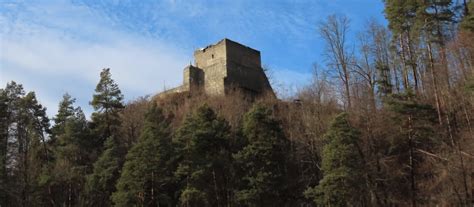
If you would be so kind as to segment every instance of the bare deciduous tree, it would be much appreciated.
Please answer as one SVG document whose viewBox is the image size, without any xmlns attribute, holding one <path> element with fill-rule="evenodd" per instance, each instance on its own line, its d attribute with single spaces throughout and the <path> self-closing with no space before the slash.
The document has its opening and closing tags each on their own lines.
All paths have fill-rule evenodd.
<svg viewBox="0 0 474 207">
<path fill-rule="evenodd" d="M 321 36 L 325 41 L 326 44 L 325 53 L 327 60 L 328 67 L 332 68 L 336 70 L 339 77 L 343 84 L 344 90 L 344 94 L 346 101 L 346 108 L 350 109 L 352 104 L 351 99 L 350 85 L 351 81 L 350 76 L 350 67 L 353 56 L 348 47 L 347 42 L 347 36 L 350 24 L 350 20 L 345 16 L 340 16 L 332 15 L 327 18 L 327 20 L 320 23 L 318 28 Z"/>
</svg>

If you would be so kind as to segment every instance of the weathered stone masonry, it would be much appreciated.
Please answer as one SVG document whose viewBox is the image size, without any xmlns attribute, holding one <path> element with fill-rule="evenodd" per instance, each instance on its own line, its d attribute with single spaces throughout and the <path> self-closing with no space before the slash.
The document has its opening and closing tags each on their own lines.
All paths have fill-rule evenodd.
<svg viewBox="0 0 474 207">
<path fill-rule="evenodd" d="M 273 95 L 273 91 L 265 74 L 261 66 L 261 61 L 260 52 L 256 50 L 228 39 L 224 39 L 215 44 L 194 52 L 195 64 L 187 66 L 184 70 L 184 76 L 183 85 L 173 89 L 164 92 L 159 95 L 162 96 L 172 93 L 176 93 L 191 92 L 201 90 L 210 95 L 224 95 L 233 90 L 237 89 L 252 95 L 260 95 L 265 93 L 269 93 Z"/>
</svg>

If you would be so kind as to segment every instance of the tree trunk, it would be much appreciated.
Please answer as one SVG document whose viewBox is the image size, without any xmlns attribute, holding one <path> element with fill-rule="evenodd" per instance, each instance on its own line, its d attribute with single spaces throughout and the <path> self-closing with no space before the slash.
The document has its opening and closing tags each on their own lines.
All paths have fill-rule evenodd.
<svg viewBox="0 0 474 207">
<path fill-rule="evenodd" d="M 217 184 L 216 176 L 215 171 L 215 169 L 213 169 L 212 172 L 213 176 L 214 188 L 217 204 L 217 206 L 220 206 L 220 202 L 219 191 Z"/>
<path fill-rule="evenodd" d="M 416 94 L 420 93 L 419 92 L 418 84 L 419 85 L 417 70 L 417 66 L 416 64 L 413 56 L 414 56 L 411 46 L 411 40 L 409 36 L 409 34 L 407 34 L 407 47 L 409 55 L 410 65 L 412 69 L 413 76 L 414 82 L 414 86 Z"/>
<path fill-rule="evenodd" d="M 400 57 L 402 62 L 403 68 L 402 67 L 403 85 L 405 90 L 410 89 L 407 69 L 407 65 L 405 57 L 405 46 L 402 35 L 401 33 L 398 38 L 399 38 L 399 43 L 401 47 L 401 53 Z"/>
<path fill-rule="evenodd" d="M 409 155 L 410 174 L 411 192 L 411 205 L 412 207 L 416 207 L 417 205 L 416 199 L 417 197 L 416 181 L 415 176 L 415 169 L 414 152 L 413 147 L 414 149 L 413 142 L 411 133 L 412 127 L 412 119 L 411 115 L 409 115 L 408 120 L 408 127 Z"/>
<path fill-rule="evenodd" d="M 474 207 L 474 172 L 472 172 L 471 175 L 471 200 L 472 200 L 471 202 Z"/>
<path fill-rule="evenodd" d="M 68 201 L 67 206 L 70 207 L 71 207 L 72 199 L 72 185 L 73 184 L 69 183 L 68 188 Z"/>
<path fill-rule="evenodd" d="M 438 121 L 440 125 L 443 125 L 442 117 L 441 112 L 441 107 L 439 95 L 437 79 L 435 74 L 434 71 L 434 61 L 432 53 L 431 43 L 427 43 L 428 48 L 428 52 L 430 64 L 430 72 L 433 86 L 434 94 L 435 101 L 438 118 Z"/>
<path fill-rule="evenodd" d="M 151 174 L 151 203 L 153 207 L 153 203 L 154 204 L 159 202 L 155 202 L 155 197 L 154 193 L 155 195 L 154 182 L 154 171 L 152 171 Z"/>
</svg>

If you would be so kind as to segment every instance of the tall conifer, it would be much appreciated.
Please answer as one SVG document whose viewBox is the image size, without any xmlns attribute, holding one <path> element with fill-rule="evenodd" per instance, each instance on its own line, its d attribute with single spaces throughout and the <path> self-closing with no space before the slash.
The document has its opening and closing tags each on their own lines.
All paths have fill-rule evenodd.
<svg viewBox="0 0 474 207">
<path fill-rule="evenodd" d="M 242 150 L 233 155 L 236 164 L 236 168 L 240 171 L 239 176 L 241 181 L 236 192 L 236 198 L 241 204 L 249 206 L 271 206 L 280 205 L 287 193 L 285 193 L 286 188 L 285 179 L 287 172 L 286 165 L 287 157 L 289 150 L 289 142 L 285 137 L 279 122 L 273 117 L 269 109 L 260 105 L 256 105 L 244 116 L 243 133 L 247 143 Z"/>
<path fill-rule="evenodd" d="M 170 165 L 172 153 L 171 142 L 171 133 L 169 127 L 169 122 L 163 114 L 162 110 L 153 104 L 146 115 L 144 128 L 140 138 L 128 153 L 126 159 L 121 176 L 117 183 L 117 190 L 112 197 L 116 206 L 161 206 L 159 205 L 169 206 L 176 205 L 174 195 L 175 186 L 173 180 L 173 171 L 174 167 Z"/>
<path fill-rule="evenodd" d="M 229 191 L 228 187 L 230 178 L 229 172 L 230 162 L 230 155 L 228 147 L 230 128 L 229 124 L 223 119 L 218 117 L 212 109 L 207 106 L 202 106 L 195 112 L 186 118 L 182 126 L 178 131 L 174 143 L 177 149 L 176 153 L 180 156 L 178 159 L 179 164 L 175 174 L 181 182 L 182 190 L 180 197 L 181 205 L 188 206 L 223 206 L 228 204 L 229 200 Z"/>
<path fill-rule="evenodd" d="M 324 177 L 314 189 L 309 189 L 305 192 L 308 197 L 313 198 L 315 202 L 323 206 L 347 206 L 351 205 L 358 206 L 364 206 L 364 185 L 363 162 L 357 146 L 359 137 L 359 132 L 348 123 L 348 113 L 342 113 L 334 119 L 329 130 L 325 135 L 326 144 L 323 149 L 322 158 L 322 169 Z"/>
</svg>

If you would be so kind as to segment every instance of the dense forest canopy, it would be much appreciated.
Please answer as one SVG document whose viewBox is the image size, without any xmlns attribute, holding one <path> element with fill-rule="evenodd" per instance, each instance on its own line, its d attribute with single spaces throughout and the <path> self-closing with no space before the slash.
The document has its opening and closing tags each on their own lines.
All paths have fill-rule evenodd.
<svg viewBox="0 0 474 207">
<path fill-rule="evenodd" d="M 95 110 L 89 121 L 71 95 L 65 94 L 54 117 L 49 117 L 33 91 L 27 93 L 21 84 L 12 81 L 0 90 L 0 206 L 474 206 L 474 1 L 453 1 L 385 0 L 385 15 L 389 23 L 387 28 L 372 19 L 362 28 L 351 28 L 350 19 L 342 15 L 331 15 L 316 25 L 319 35 L 325 42 L 325 62 L 315 67 L 311 83 L 286 100 L 269 97 L 248 98 L 237 90 L 221 98 L 200 94 L 174 94 L 164 98 L 144 97 L 126 103 L 118 84 L 112 79 L 111 69 L 103 69 L 90 104 Z M 351 43 L 347 37 L 353 31 L 358 38 Z"/>
</svg>

